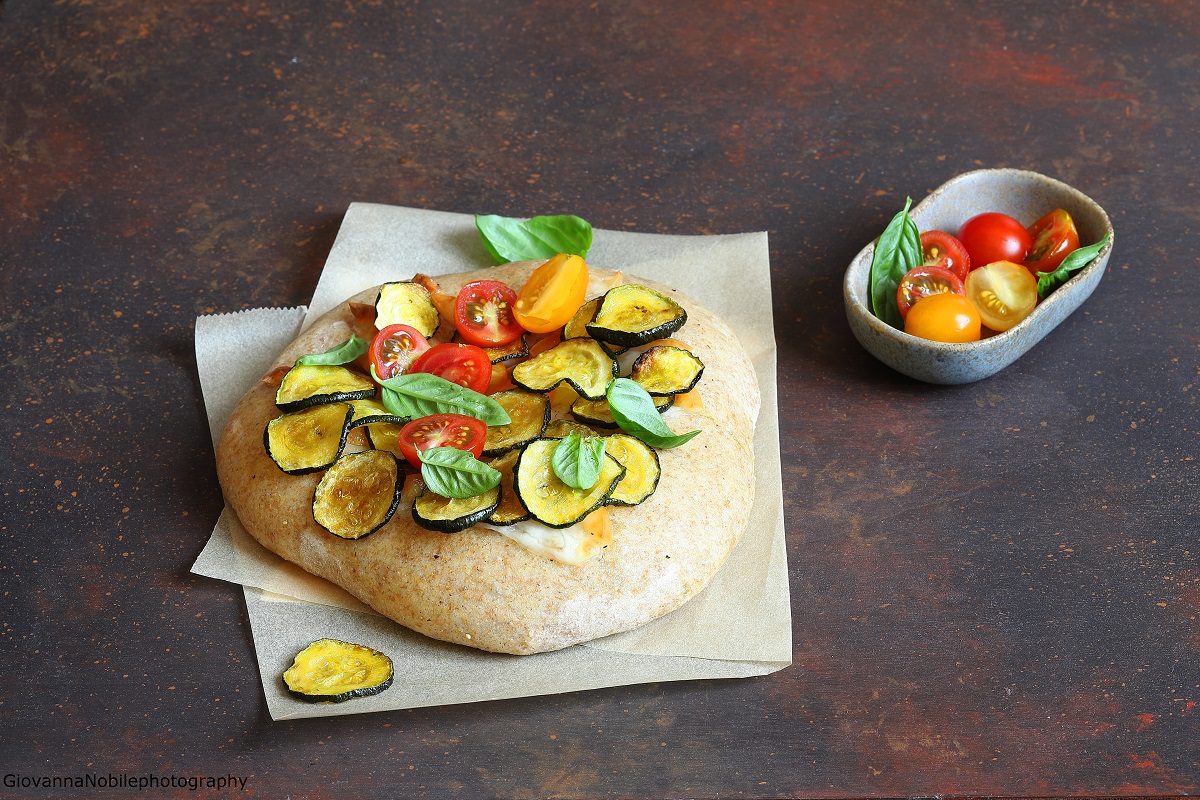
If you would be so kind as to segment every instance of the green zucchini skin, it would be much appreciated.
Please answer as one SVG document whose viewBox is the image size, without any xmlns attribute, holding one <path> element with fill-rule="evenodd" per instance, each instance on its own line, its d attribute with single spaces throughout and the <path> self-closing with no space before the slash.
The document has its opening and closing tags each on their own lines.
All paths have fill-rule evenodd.
<svg viewBox="0 0 1200 800">
<path fill-rule="evenodd" d="M 362 539 L 386 525 L 399 507 L 402 495 L 403 473 L 394 454 L 385 450 L 368 450 L 344 455 L 328 469 L 315 489 L 312 502 L 312 512 L 314 521 L 334 536 L 350 540 Z M 385 470 L 392 479 L 391 494 L 385 499 L 388 504 L 369 527 L 351 529 L 338 524 L 334 516 L 339 509 L 336 503 L 337 493 L 333 493 L 333 501 L 326 501 L 331 489 L 337 481 L 356 478 L 354 471 L 360 462 L 366 464 L 365 469 L 372 467 L 371 461 L 382 461 Z M 365 493 L 372 496 L 374 487 L 369 486 L 361 490 Z M 349 489 L 358 488 L 351 482 Z M 342 494 L 349 493 L 344 487 Z"/>
<path fill-rule="evenodd" d="M 507 426 L 489 426 L 483 453 L 486 457 L 499 456 L 517 449 L 540 437 L 551 418 L 551 405 L 547 394 L 520 388 L 495 393 L 492 397 L 509 415 L 511 421 Z"/>
<path fill-rule="evenodd" d="M 296 365 L 285 374 L 276 393 L 276 405 L 283 411 L 296 411 L 323 404 L 372 398 L 377 392 L 373 381 L 342 366 L 312 365 Z"/>
<path fill-rule="evenodd" d="M 595 400 L 604 399 L 606 386 L 614 378 L 619 376 L 619 368 L 617 363 L 598 341 L 588 338 L 578 338 L 565 340 L 514 368 L 511 377 L 516 385 L 535 392 L 549 392 L 565 380 L 580 396 Z"/>
<path fill-rule="evenodd" d="M 352 409 L 347 403 L 331 403 L 286 413 L 268 422 L 264 429 L 263 441 L 266 452 L 279 469 L 289 475 L 301 475 L 314 473 L 328 468 L 341 457 L 351 429 Z M 320 415 L 336 418 L 340 412 L 339 408 L 345 410 L 339 428 L 330 424 L 326 437 L 331 439 L 336 434 L 338 438 L 335 450 L 322 459 L 303 462 L 286 458 L 283 452 L 298 443 L 287 440 L 286 431 L 289 424 L 304 424 L 308 418 Z"/>
</svg>

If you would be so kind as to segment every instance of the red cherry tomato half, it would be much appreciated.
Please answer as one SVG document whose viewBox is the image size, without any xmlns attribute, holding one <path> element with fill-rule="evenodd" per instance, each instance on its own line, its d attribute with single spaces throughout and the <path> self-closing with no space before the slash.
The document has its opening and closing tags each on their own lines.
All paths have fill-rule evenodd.
<svg viewBox="0 0 1200 800">
<path fill-rule="evenodd" d="M 398 444 L 402 453 L 413 466 L 420 469 L 421 462 L 417 452 L 436 447 L 450 447 L 471 452 L 478 458 L 482 453 L 487 434 L 487 426 L 483 421 L 464 415 L 445 413 L 415 419 L 403 426 L 398 435 Z"/>
<path fill-rule="evenodd" d="M 953 271 L 937 266 L 918 266 L 907 272 L 900 282 L 897 291 L 897 307 L 902 318 L 906 318 L 910 307 L 922 298 L 937 294 L 948 293 L 965 295 L 964 283 Z"/>
<path fill-rule="evenodd" d="M 966 221 L 959 230 L 957 237 L 966 249 L 969 256 L 972 270 L 1000 261 L 1023 262 L 1033 243 L 1032 237 L 1021 223 L 1008 215 L 995 212 L 987 212 L 975 216 Z"/>
<path fill-rule="evenodd" d="M 942 231 L 931 230 L 921 233 L 920 238 L 925 266 L 937 266 L 948 270 L 955 274 L 960 280 L 964 280 L 970 270 L 970 258 L 963 244 L 955 237 Z"/>
<path fill-rule="evenodd" d="M 481 393 L 486 392 L 490 382 L 492 371 L 492 364 L 486 352 L 478 346 L 458 343 L 444 343 L 432 347 L 419 356 L 408 371 L 434 374 L 449 381 Z"/>
<path fill-rule="evenodd" d="M 1080 246 L 1080 239 L 1075 225 L 1069 213 L 1062 209 L 1055 209 L 1038 220 L 1027 229 L 1033 242 L 1024 262 L 1025 267 L 1035 275 L 1039 272 L 1053 272 L 1069 254 Z"/>
<path fill-rule="evenodd" d="M 395 324 L 386 327 L 376 333 L 371 343 L 369 351 L 371 364 L 380 380 L 384 380 L 407 371 L 418 357 L 430 348 L 430 344 L 422 334 L 408 325 Z"/>
<path fill-rule="evenodd" d="M 513 307 L 517 299 L 517 293 L 504 283 L 493 280 L 478 280 L 467 283 L 459 290 L 455 303 L 455 325 L 460 335 L 466 342 L 482 347 L 492 347 L 511 343 L 525 332 L 514 316 Z"/>
</svg>

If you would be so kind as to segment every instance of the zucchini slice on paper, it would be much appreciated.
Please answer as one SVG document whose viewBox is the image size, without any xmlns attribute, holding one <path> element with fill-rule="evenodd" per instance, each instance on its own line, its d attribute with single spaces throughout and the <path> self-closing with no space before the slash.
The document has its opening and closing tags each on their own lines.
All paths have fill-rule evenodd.
<svg viewBox="0 0 1200 800">
<path fill-rule="evenodd" d="M 617 428 L 618 424 L 612 414 L 607 399 L 595 400 L 581 399 L 572 403 L 570 410 L 573 417 L 580 422 L 597 427 L 610 429 Z M 656 409 L 660 414 L 665 412 L 673 403 L 673 395 L 651 395 Z"/>
<path fill-rule="evenodd" d="M 631 371 L 630 377 L 653 395 L 671 395 L 683 393 L 691 390 L 699 380 L 704 370 L 704 364 L 688 350 L 672 346 L 659 345 L 648 348 L 635 362 Z"/>
<path fill-rule="evenodd" d="M 625 467 L 625 474 L 618 483 L 607 501 L 612 505 L 634 506 L 639 504 L 649 497 L 657 487 L 661 472 L 660 462 L 656 450 L 635 437 L 622 433 L 618 433 L 606 437 L 606 454 L 610 455 Z"/>
<path fill-rule="evenodd" d="M 317 365 L 298 365 L 291 368 L 283 377 L 276 394 L 276 404 L 282 411 L 294 411 L 320 404 L 363 399 L 373 397 L 376 392 L 375 384 L 370 378 L 341 366 Z"/>
<path fill-rule="evenodd" d="M 347 403 L 331 403 L 284 414 L 268 422 L 264 432 L 264 442 L 267 453 L 283 472 L 295 475 L 307 474 L 327 468 L 337 460 L 345 447 L 351 425 L 352 409 Z"/>
<path fill-rule="evenodd" d="M 539 439 L 526 446 L 518 458 L 516 469 L 515 490 L 522 502 L 535 519 L 551 527 L 558 528 L 567 527 L 579 521 L 607 501 L 617 483 L 624 475 L 626 470 L 617 460 L 606 454 L 598 480 L 590 490 L 576 489 L 562 482 L 553 471 L 552 455 L 559 443 L 558 439 Z"/>
<path fill-rule="evenodd" d="M 440 317 L 429 290 L 419 284 L 412 282 L 393 282 L 382 285 L 375 304 L 376 315 L 375 326 L 378 331 L 392 324 L 403 324 L 411 326 L 426 337 L 431 337 L 440 325 Z"/>
<path fill-rule="evenodd" d="M 531 515 L 515 492 L 513 483 L 515 467 L 520 451 L 513 450 L 491 461 L 489 465 L 501 473 L 500 490 L 500 501 L 488 518 L 488 522 L 495 525 L 509 525 L 530 519 Z"/>
<path fill-rule="evenodd" d="M 657 339 L 667 337 L 685 324 L 687 317 L 686 311 L 673 300 L 657 291 L 635 284 L 624 284 L 611 289 L 603 296 L 592 320 L 586 324 L 587 331 L 593 338 L 622 347 L 635 347 Z"/>
<path fill-rule="evenodd" d="M 296 655 L 292 664 L 283 674 L 283 681 L 292 695 L 310 702 L 342 702 L 355 698 L 378 694 L 390 687 L 394 678 L 394 668 L 391 659 L 383 653 L 362 645 L 327 638 L 314 641 Z"/>
<path fill-rule="evenodd" d="M 342 456 L 327 471 L 315 489 L 312 505 L 313 519 L 332 534 L 345 539 L 359 539 L 377 530 L 389 521 L 399 505 L 403 480 L 396 456 L 384 450 L 367 450 Z"/>
<path fill-rule="evenodd" d="M 456 533 L 486 520 L 496 509 L 500 501 L 501 489 L 498 485 L 482 494 L 464 499 L 448 498 L 424 489 L 413 505 L 412 515 L 417 524 L 429 530 L 445 533 Z"/>
<path fill-rule="evenodd" d="M 500 455 L 524 445 L 541 436 L 551 416 L 551 409 L 548 395 L 519 388 L 495 393 L 492 397 L 507 413 L 511 420 L 509 424 L 488 427 L 483 453 L 486 456 Z"/>
<path fill-rule="evenodd" d="M 512 381 L 518 385 L 536 392 L 548 392 L 565 381 L 581 396 L 591 399 L 603 399 L 607 385 L 618 375 L 616 361 L 593 339 L 582 338 L 566 340 L 553 347 L 514 367 L 512 371 Z"/>
</svg>

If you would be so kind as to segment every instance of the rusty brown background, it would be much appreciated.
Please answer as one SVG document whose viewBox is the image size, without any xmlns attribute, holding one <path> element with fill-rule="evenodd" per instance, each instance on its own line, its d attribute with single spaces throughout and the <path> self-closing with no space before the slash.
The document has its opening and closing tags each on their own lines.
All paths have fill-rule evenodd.
<svg viewBox="0 0 1200 800">
<path fill-rule="evenodd" d="M 240 775 L 245 791 L 156 790 L 139 796 L 376 797 L 782 797 L 1179 795 L 1200 793 L 1200 541 L 1196 509 L 1200 379 L 1197 158 L 1200 4 L 1181 2 L 591 2 L 5 1 L 0 6 L 0 342 L 3 451 L 0 455 L 0 769 L 0 797 L 49 796 L 29 779 L 82 774 Z M 265 711 L 240 589 L 188 574 L 222 507 L 191 345 L 197 314 L 306 303 L 350 201 L 519 216 L 574 212 L 602 228 L 688 234 L 770 231 L 796 664 L 764 679 L 654 685 L 409 712 L 272 724 Z M 901 206 L 967 169 L 1009 166 L 1039 171 L 1073 184 L 1108 209 L 1119 238 L 1107 275 L 1089 302 L 1014 366 L 980 383 L 954 388 L 919 385 L 873 360 L 852 338 L 841 307 L 841 271 Z"/>
</svg>

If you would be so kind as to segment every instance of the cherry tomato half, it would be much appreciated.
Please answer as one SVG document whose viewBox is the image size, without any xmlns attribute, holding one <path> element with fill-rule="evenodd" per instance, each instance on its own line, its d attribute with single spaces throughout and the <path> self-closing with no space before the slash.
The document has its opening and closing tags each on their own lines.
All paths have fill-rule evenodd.
<svg viewBox="0 0 1200 800">
<path fill-rule="evenodd" d="M 1069 254 L 1080 246 L 1080 239 L 1071 215 L 1063 209 L 1054 209 L 1027 228 L 1033 243 L 1024 261 L 1026 268 L 1034 275 L 1039 272 L 1053 272 Z"/>
<path fill-rule="evenodd" d="M 981 335 L 980 313 L 965 296 L 951 293 L 929 295 L 919 300 L 911 307 L 905 320 L 904 330 L 911 335 L 940 342 L 957 343 L 977 341 Z"/>
<path fill-rule="evenodd" d="M 483 349 L 474 345 L 455 343 L 445 343 L 433 346 L 418 357 L 408 371 L 434 374 L 456 384 L 481 393 L 486 391 L 491 380 L 492 366 L 490 359 Z"/>
<path fill-rule="evenodd" d="M 1025 266 L 1007 261 L 992 263 L 971 272 L 965 283 L 967 297 L 977 308 L 985 326 L 995 331 L 1006 331 L 1025 318 L 1037 304 L 1037 281 Z"/>
<path fill-rule="evenodd" d="M 965 280 L 966 276 L 970 270 L 970 258 L 963 244 L 955 237 L 945 232 L 933 230 L 921 233 L 920 238 L 925 266 L 935 266 L 947 269 L 952 272 L 961 280 Z"/>
<path fill-rule="evenodd" d="M 547 333 L 565 325 L 585 301 L 588 282 L 588 268 L 583 259 L 576 255 L 560 254 L 553 257 L 537 268 L 519 291 L 517 300 L 513 307 L 516 319 L 525 330 L 536 333 Z"/>
<path fill-rule="evenodd" d="M 510 344 L 525 332 L 514 316 L 513 307 L 517 299 L 517 293 L 504 283 L 493 280 L 478 280 L 467 283 L 459 290 L 455 303 L 455 325 L 458 332 L 466 342 L 482 347 L 490 347 Z"/>
<path fill-rule="evenodd" d="M 413 466 L 419 469 L 422 464 L 417 453 L 434 447 L 452 447 L 473 453 L 477 458 L 481 456 L 487 433 L 487 424 L 475 418 L 451 413 L 442 413 L 416 419 L 404 424 L 398 435 L 398 444 L 401 452 Z"/>
<path fill-rule="evenodd" d="M 918 266 L 907 272 L 900 282 L 897 291 L 897 307 L 902 318 L 906 317 L 910 307 L 920 299 L 934 294 L 945 293 L 964 294 L 964 283 L 954 272 L 944 268 L 935 266 Z"/>
<path fill-rule="evenodd" d="M 418 357 L 430 348 L 430 344 L 422 334 L 412 327 L 402 324 L 395 324 L 386 327 L 376 333 L 369 348 L 370 361 L 379 379 L 384 380 L 407 371 Z"/>
<path fill-rule="evenodd" d="M 995 212 L 987 212 L 972 217 L 963 224 L 958 233 L 958 238 L 968 252 L 972 271 L 997 261 L 1023 262 L 1032 244 L 1032 238 L 1023 225 L 1011 216 Z"/>
</svg>

